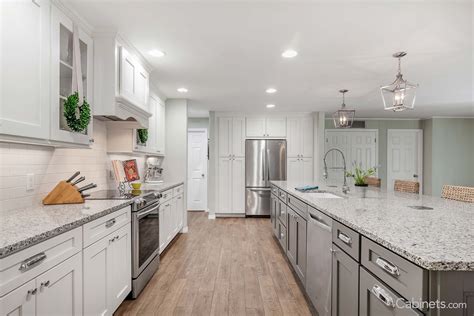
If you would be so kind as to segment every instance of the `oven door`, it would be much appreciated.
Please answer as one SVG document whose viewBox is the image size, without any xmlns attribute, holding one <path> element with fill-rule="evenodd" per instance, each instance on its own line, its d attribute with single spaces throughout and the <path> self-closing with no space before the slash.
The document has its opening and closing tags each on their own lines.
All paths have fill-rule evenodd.
<svg viewBox="0 0 474 316">
<path fill-rule="evenodd" d="M 160 204 L 154 204 L 154 205 L 134 213 L 132 219 L 132 256 L 133 268 L 132 270 L 133 278 L 137 278 L 150 262 L 152 260 L 159 254 L 159 212 Z"/>
</svg>

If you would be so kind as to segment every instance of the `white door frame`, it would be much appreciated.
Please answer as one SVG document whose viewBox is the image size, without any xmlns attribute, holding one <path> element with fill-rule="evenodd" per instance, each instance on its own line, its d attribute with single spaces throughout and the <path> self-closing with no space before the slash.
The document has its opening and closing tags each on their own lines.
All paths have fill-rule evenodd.
<svg viewBox="0 0 474 316">
<path fill-rule="evenodd" d="M 189 134 L 192 133 L 204 133 L 206 141 L 207 162 L 204 166 L 205 170 L 204 169 L 205 179 L 205 203 L 204 211 L 208 212 L 208 180 L 209 158 L 209 147 L 208 129 L 206 128 L 188 128 L 188 142 L 187 146 L 189 146 L 189 138 L 190 140 Z M 191 189 L 189 185 L 188 185 L 187 189 L 188 191 L 188 196 L 189 198 Z M 189 162 L 189 149 L 187 155 L 187 162 Z M 190 175 L 189 173 L 190 171 L 188 167 L 188 172 L 187 176 L 189 180 Z M 189 210 L 188 208 L 188 211 L 199 211 L 197 210 Z"/>
<path fill-rule="evenodd" d="M 390 183 L 389 172 L 390 169 L 388 164 L 390 151 L 389 142 L 390 135 L 394 132 L 407 131 L 416 132 L 418 137 L 418 147 L 417 152 L 418 162 L 418 180 L 420 187 L 419 194 L 423 194 L 423 129 L 387 129 L 387 169 L 386 167 L 387 173 L 387 185 Z M 387 190 L 391 189 L 387 186 Z"/>
</svg>

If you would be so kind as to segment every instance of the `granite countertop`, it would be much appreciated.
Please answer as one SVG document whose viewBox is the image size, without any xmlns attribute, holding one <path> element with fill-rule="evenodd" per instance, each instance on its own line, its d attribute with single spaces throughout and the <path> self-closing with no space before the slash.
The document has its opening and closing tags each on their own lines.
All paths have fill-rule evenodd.
<svg viewBox="0 0 474 316">
<path fill-rule="evenodd" d="M 439 271 L 474 271 L 474 204 L 449 200 L 431 196 L 396 192 L 387 192 L 383 190 L 369 187 L 366 198 L 358 198 L 352 191 L 344 195 L 340 188 L 321 187 L 319 188 L 343 197 L 342 199 L 320 198 L 316 197 L 314 193 L 302 193 L 295 190 L 295 186 L 285 181 L 273 181 L 272 183 L 287 192 L 297 197 L 331 217 L 425 269 Z M 431 206 L 434 210 L 416 210 L 408 206 Z"/>
<path fill-rule="evenodd" d="M 129 206 L 133 200 L 86 200 L 84 204 L 54 205 L 45 206 L 41 205 L 24 209 L 4 211 L 0 211 L 0 259 L 48 239 L 73 229 L 93 220 Z M 142 190 L 154 190 L 161 192 L 177 186 L 184 182 L 166 182 L 158 184 L 143 184 Z"/>
</svg>

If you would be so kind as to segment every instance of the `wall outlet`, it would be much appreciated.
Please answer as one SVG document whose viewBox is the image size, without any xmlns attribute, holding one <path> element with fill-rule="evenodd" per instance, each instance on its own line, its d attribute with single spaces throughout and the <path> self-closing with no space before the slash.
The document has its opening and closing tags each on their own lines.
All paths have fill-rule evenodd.
<svg viewBox="0 0 474 316">
<path fill-rule="evenodd" d="M 26 190 L 29 191 L 33 190 L 34 188 L 34 174 L 31 173 L 26 175 Z"/>
</svg>

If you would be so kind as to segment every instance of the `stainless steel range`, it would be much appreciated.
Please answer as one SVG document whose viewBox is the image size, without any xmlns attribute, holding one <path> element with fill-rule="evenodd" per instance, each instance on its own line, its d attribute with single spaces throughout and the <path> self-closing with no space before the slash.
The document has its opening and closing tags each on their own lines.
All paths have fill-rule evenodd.
<svg viewBox="0 0 474 316">
<path fill-rule="evenodd" d="M 132 232 L 132 291 L 131 295 L 135 299 L 140 293 L 157 270 L 159 266 L 159 217 L 160 199 L 162 194 L 155 191 L 141 191 L 139 195 L 126 192 L 122 194 L 116 190 L 105 190 L 92 193 L 88 199 L 104 200 L 115 199 L 133 199 L 131 211 L 132 223 L 131 222 Z"/>
</svg>

